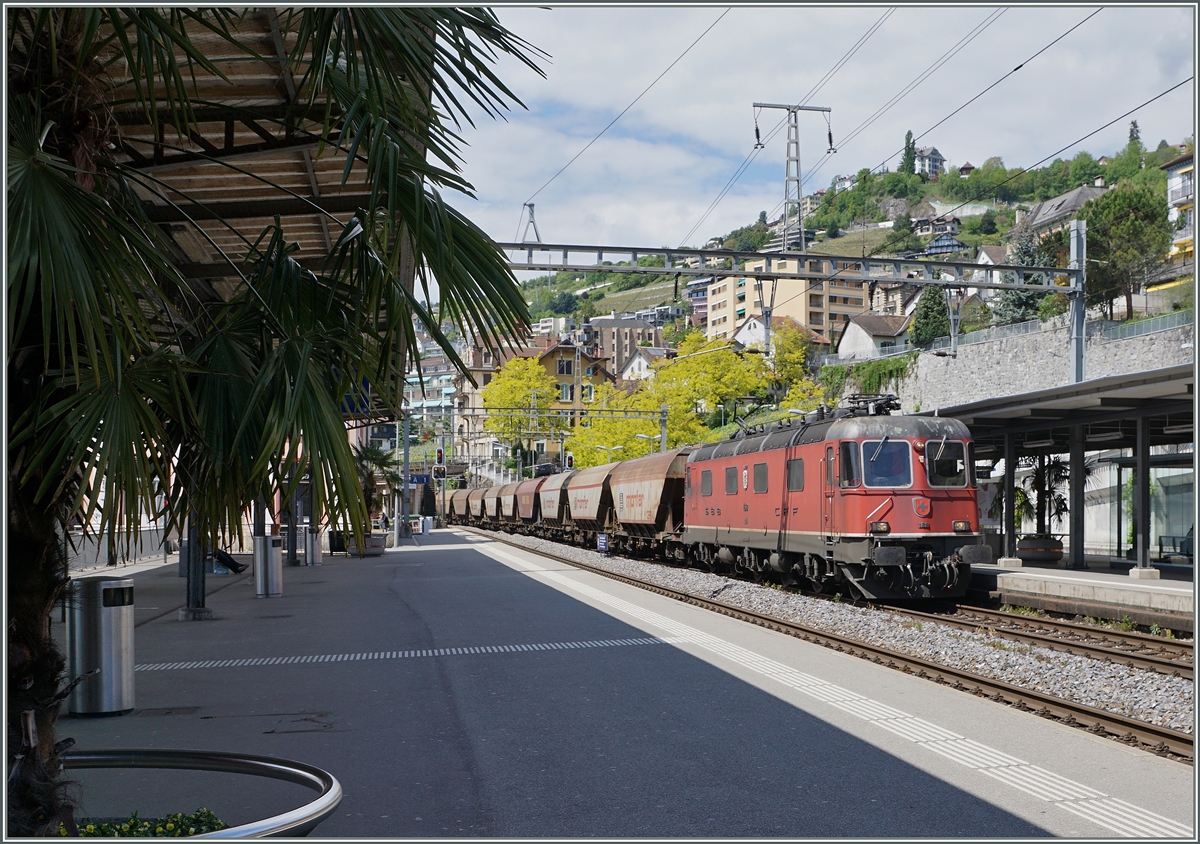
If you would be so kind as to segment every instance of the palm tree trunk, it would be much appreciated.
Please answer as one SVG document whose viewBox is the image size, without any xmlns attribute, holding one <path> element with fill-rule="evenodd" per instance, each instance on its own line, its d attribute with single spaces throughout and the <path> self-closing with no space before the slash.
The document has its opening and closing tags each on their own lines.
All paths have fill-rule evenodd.
<svg viewBox="0 0 1200 844">
<path fill-rule="evenodd" d="M 6 561 L 7 613 L 7 776 L 8 836 L 57 834 L 59 818 L 71 818 L 71 806 L 60 778 L 60 755 L 74 740 L 57 743 L 55 724 L 61 707 L 65 660 L 51 635 L 51 615 L 67 581 L 67 560 L 64 531 L 68 504 L 78 487 L 68 481 L 50 501 L 35 496 L 46 474 L 38 470 L 28 475 L 29 445 L 9 451 L 7 468 L 8 526 Z M 39 400 L 41 354 L 19 351 L 10 356 L 7 368 L 10 421 Z"/>
</svg>

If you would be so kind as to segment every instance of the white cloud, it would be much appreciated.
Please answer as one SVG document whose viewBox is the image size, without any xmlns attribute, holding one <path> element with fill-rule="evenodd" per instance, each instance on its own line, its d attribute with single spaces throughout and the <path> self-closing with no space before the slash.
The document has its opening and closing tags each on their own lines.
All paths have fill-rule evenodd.
<svg viewBox="0 0 1200 844">
<path fill-rule="evenodd" d="M 562 242 L 674 246 L 694 224 L 754 145 L 753 101 L 791 102 L 802 98 L 886 10 L 876 7 L 735 7 L 603 137 L 534 199 L 543 237 Z M 501 75 L 530 109 L 511 112 L 507 123 L 483 119 L 466 131 L 465 174 L 476 185 L 479 201 L 457 198 L 457 204 L 499 241 L 512 238 L 524 202 L 658 76 L 723 10 L 715 7 L 631 7 L 538 9 L 498 7 L 499 20 L 516 33 L 552 54 L 544 80 L 508 59 L 500 64 Z M 1195 19 L 1192 7 L 1108 7 L 955 117 L 920 139 L 957 163 L 1001 156 L 1008 167 L 1027 166 L 1193 74 L 1195 63 Z M 833 176 L 881 164 L 901 148 L 906 130 L 921 133 L 1083 19 L 1097 7 L 1011 7 L 954 58 L 849 143 L 843 139 L 998 7 L 903 7 L 898 9 L 811 101 L 829 106 L 837 151 L 805 188 L 826 187 Z M 748 222 L 777 206 L 783 190 L 784 134 L 780 132 L 690 241 L 695 244 Z M 1135 114 L 1147 145 L 1180 141 L 1195 131 L 1194 87 L 1190 84 Z M 808 173 L 826 149 L 826 124 L 818 114 L 801 115 L 802 162 Z M 1111 154 L 1126 143 L 1128 117 L 1078 147 L 1096 155 Z M 776 111 L 758 117 L 764 136 L 783 114 Z"/>
</svg>

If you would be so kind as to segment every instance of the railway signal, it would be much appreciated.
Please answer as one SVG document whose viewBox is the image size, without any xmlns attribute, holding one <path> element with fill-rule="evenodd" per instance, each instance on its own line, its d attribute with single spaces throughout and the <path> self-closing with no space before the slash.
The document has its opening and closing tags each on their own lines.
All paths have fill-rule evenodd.
<svg viewBox="0 0 1200 844">
<path fill-rule="evenodd" d="M 436 451 L 436 466 L 445 466 L 444 456 L 444 452 L 443 448 L 438 447 Z M 443 472 L 443 478 L 444 476 L 444 470 Z"/>
<path fill-rule="evenodd" d="M 566 455 L 566 469 L 573 469 L 574 460 L 572 452 Z"/>
</svg>

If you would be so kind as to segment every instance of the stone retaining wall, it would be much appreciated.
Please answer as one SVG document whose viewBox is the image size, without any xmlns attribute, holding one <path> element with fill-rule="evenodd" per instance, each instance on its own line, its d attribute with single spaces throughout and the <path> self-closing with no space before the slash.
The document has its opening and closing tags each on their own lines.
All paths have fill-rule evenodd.
<svg viewBox="0 0 1200 844">
<path fill-rule="evenodd" d="M 902 412 L 908 413 L 958 405 L 999 397 L 1069 385 L 1069 332 L 1064 324 L 1041 332 L 958 347 L 956 359 L 922 351 L 906 379 L 883 388 L 896 393 L 902 401 Z M 1194 325 L 1187 325 L 1124 339 L 1108 340 L 1100 323 L 1089 325 L 1086 339 L 1084 373 L 1086 380 L 1163 368 L 1193 362 Z M 855 392 L 857 388 L 848 383 L 847 392 Z"/>
</svg>

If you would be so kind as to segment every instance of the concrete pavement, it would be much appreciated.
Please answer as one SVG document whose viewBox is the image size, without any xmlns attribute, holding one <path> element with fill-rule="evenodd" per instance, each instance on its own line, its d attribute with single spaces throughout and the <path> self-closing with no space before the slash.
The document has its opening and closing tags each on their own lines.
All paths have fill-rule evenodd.
<svg viewBox="0 0 1200 844">
<path fill-rule="evenodd" d="M 1046 812 L 1034 797 L 994 796 L 995 783 L 867 733 L 844 713 L 818 709 L 750 669 L 765 658 L 908 698 L 904 708 L 934 709 L 960 731 L 982 714 L 1038 739 L 1022 739 L 1021 753 L 1034 755 L 1051 725 L 951 691 L 869 665 L 530 555 L 442 530 L 371 559 L 328 555 L 320 568 L 285 568 L 283 598 L 257 599 L 248 576 L 209 577 L 212 622 L 178 622 L 184 582 L 173 565 L 137 572 L 137 710 L 119 718 L 62 719 L 59 736 L 75 736 L 82 748 L 165 747 L 235 751 L 291 758 L 324 767 L 340 779 L 346 795 L 337 814 L 315 831 L 318 837 L 637 836 L 865 836 L 1029 837 L 1106 832 L 1067 813 Z M 292 808 L 312 794 L 293 785 L 223 775 L 152 772 L 81 772 L 85 812 L 107 815 L 139 808 L 143 814 L 211 808 L 231 825 Z M 1074 760 L 1064 774 L 1084 777 L 1102 756 L 1139 774 L 1139 801 L 1179 786 L 1172 764 L 1067 730 Z M 646 622 L 645 611 L 698 629 L 759 657 L 732 663 Z"/>
</svg>

